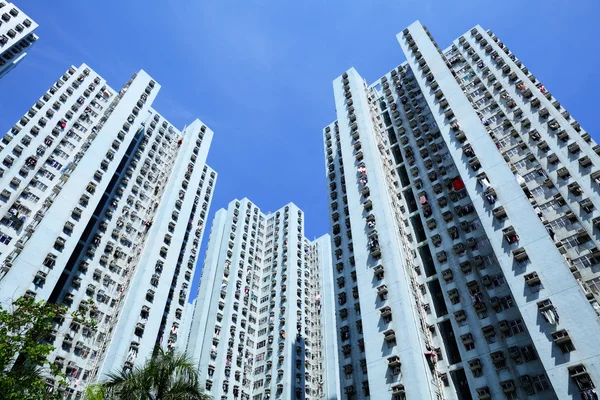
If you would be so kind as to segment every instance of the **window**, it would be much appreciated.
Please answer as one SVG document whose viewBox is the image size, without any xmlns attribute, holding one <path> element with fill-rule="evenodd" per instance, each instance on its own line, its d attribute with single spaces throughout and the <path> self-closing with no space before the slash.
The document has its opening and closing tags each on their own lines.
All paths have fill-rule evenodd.
<svg viewBox="0 0 600 400">
<path fill-rule="evenodd" d="M 513 166 L 518 169 L 524 169 L 528 167 L 528 161 L 525 159 L 523 159 L 513 163 Z"/>
<path fill-rule="evenodd" d="M 472 98 L 476 97 L 482 94 L 483 94 L 483 90 L 479 89 L 477 89 L 470 93 Z M 473 84 L 469 85 L 470 86 Z"/>
<path fill-rule="evenodd" d="M 538 186 L 538 187 L 531 189 L 531 192 L 534 197 L 537 197 L 544 196 L 547 190 L 548 189 L 544 186 Z"/>
<path fill-rule="evenodd" d="M 562 216 L 550 222 L 549 223 L 553 230 L 555 230 L 566 227 L 571 224 L 566 216 Z"/>
<path fill-rule="evenodd" d="M 494 287 L 499 287 L 505 284 L 505 279 L 503 275 L 502 274 L 498 274 L 491 277 L 492 281 Z"/>
<path fill-rule="evenodd" d="M 44 191 L 48 189 L 48 186 L 41 182 L 37 180 L 33 180 L 32 183 L 32 185 L 33 187 L 42 191 Z"/>
<path fill-rule="evenodd" d="M 580 244 L 578 238 L 579 236 L 580 235 L 576 234 L 569 237 L 561 239 L 561 241 L 566 249 L 568 249 L 576 247 Z"/>
<path fill-rule="evenodd" d="M 74 139 L 78 142 L 80 142 L 82 139 L 82 137 L 76 134 L 72 131 L 69 131 L 66 136 Z"/>
<path fill-rule="evenodd" d="M 259 349 L 266 346 L 266 340 L 261 340 L 263 341 L 258 342 L 257 347 L 257 349 Z"/>
<path fill-rule="evenodd" d="M 63 165 L 55 160 L 51 160 L 47 162 L 49 163 L 48 164 L 57 170 L 61 171 L 60 170 L 62 169 Z"/>
<path fill-rule="evenodd" d="M 488 103 L 490 100 L 484 97 L 485 98 L 482 98 L 476 102 L 477 105 L 481 107 L 482 106 Z"/>
<path fill-rule="evenodd" d="M 40 199 L 41 198 L 37 196 L 30 192 L 26 194 L 25 194 L 22 196 L 24 199 L 29 200 L 35 203 L 37 203 Z"/>
<path fill-rule="evenodd" d="M 556 201 L 557 200 L 552 200 L 540 205 L 540 209 L 545 213 L 558 209 L 560 207 Z"/>
<path fill-rule="evenodd" d="M 60 143 L 63 145 L 70 150 L 76 149 L 75 148 L 76 146 L 68 141 L 66 140 L 65 140 Z"/>
<path fill-rule="evenodd" d="M 559 348 L 563 354 L 565 354 L 575 350 L 575 348 L 573 344 L 567 331 L 566 330 L 562 330 L 552 334 L 553 339 L 556 344 Z"/>
<path fill-rule="evenodd" d="M 519 400 L 518 394 L 515 392 L 509 392 L 505 393 L 506 400 Z"/>
<path fill-rule="evenodd" d="M 490 249 L 491 247 L 489 240 L 486 236 L 482 236 L 476 239 L 477 246 L 480 252 L 484 252 Z M 478 229 L 481 225 L 479 221 L 477 220 L 478 221 L 473 221 L 471 224 L 473 230 L 474 230 Z"/>
<path fill-rule="evenodd" d="M 510 328 L 513 335 L 514 335 L 525 332 L 525 328 L 522 320 L 520 319 L 515 319 L 517 320 L 510 321 Z"/>
<path fill-rule="evenodd" d="M 254 382 L 254 389 L 255 389 L 259 388 L 263 386 L 264 382 L 261 378 L 260 380 Z"/>
<path fill-rule="evenodd" d="M 540 374 L 542 375 L 533 376 L 532 379 L 533 384 L 535 388 L 535 391 L 539 393 L 550 389 L 550 386 L 547 378 L 545 374 Z"/>
<path fill-rule="evenodd" d="M 514 306 L 514 301 L 512 298 L 512 296 L 508 295 L 509 296 L 502 297 L 500 298 L 500 302 L 502 306 L 503 310 L 510 308 Z"/>
<path fill-rule="evenodd" d="M 582 391 L 586 391 L 595 387 L 595 386 L 589 375 L 585 366 L 581 364 L 580 364 L 568 367 L 570 378 L 577 384 L 578 388 Z"/>
<path fill-rule="evenodd" d="M 45 169 L 41 169 L 39 172 L 39 175 L 47 179 L 52 180 L 54 179 L 56 175 Z"/>
<path fill-rule="evenodd" d="M 597 277 L 586 282 L 593 293 L 599 293 L 600 291 L 600 277 Z"/>
<path fill-rule="evenodd" d="M 487 267 L 494 267 L 498 265 L 497 259 L 496 258 L 494 254 L 483 255 L 484 263 L 484 265 Z"/>
<path fill-rule="evenodd" d="M 534 171 L 523 176 L 525 182 L 529 182 L 534 181 L 540 176 L 538 172 Z"/>
<path fill-rule="evenodd" d="M 59 149 L 57 149 L 53 152 L 59 157 L 65 159 L 65 160 L 69 158 L 69 154 Z"/>
<path fill-rule="evenodd" d="M 591 254 L 587 254 L 583 256 L 576 259 L 572 260 L 573 263 L 578 269 L 589 268 L 597 264 L 596 260 Z M 588 282 L 592 286 L 596 286 L 595 292 L 598 292 L 600 288 L 600 278 L 596 278 Z"/>
<path fill-rule="evenodd" d="M 520 349 L 523 356 L 524 361 L 527 362 L 532 361 L 537 359 L 537 355 L 533 346 L 532 345 L 528 345 L 526 346 L 525 346 Z"/>
</svg>

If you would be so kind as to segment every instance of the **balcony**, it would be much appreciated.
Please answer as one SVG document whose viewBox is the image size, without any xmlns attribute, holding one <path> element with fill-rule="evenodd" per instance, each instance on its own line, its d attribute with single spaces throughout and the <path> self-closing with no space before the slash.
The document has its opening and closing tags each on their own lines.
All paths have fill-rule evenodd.
<svg viewBox="0 0 600 400">
<path fill-rule="evenodd" d="M 460 263 L 460 267 L 462 272 L 466 274 L 468 274 L 472 272 L 472 266 L 470 261 L 468 260 L 465 261 Z"/>
<path fill-rule="evenodd" d="M 453 299 L 453 303 L 455 303 L 455 301 L 460 299 L 460 295 L 459 294 L 458 289 L 454 288 L 455 289 L 452 289 L 447 292 L 448 296 L 452 301 Z"/>
<path fill-rule="evenodd" d="M 565 142 L 569 139 L 569 135 L 568 134 L 565 130 L 562 130 L 558 132 L 556 136 L 557 136 L 557 138 L 564 142 Z"/>
<path fill-rule="evenodd" d="M 505 238 L 508 244 L 514 244 L 518 242 L 519 238 L 516 232 L 512 226 L 503 229 L 502 231 Z"/>
<path fill-rule="evenodd" d="M 554 153 L 553 153 L 547 156 L 548 163 L 549 162 L 551 164 L 556 164 L 559 160 L 558 156 Z"/>
<path fill-rule="evenodd" d="M 591 160 L 588 156 L 584 156 L 584 157 L 578 159 L 579 164 L 584 168 L 587 168 L 591 166 L 592 165 L 592 161 Z"/>
<path fill-rule="evenodd" d="M 466 249 L 463 243 L 458 243 L 453 246 L 453 247 L 455 254 L 460 256 L 461 255 L 466 251 Z"/>
<path fill-rule="evenodd" d="M 441 252 L 436 253 L 436 257 L 439 262 L 442 263 L 446 262 L 447 260 L 447 255 L 445 251 L 441 251 Z"/>
<path fill-rule="evenodd" d="M 587 198 L 579 202 L 581 208 L 588 213 L 590 213 L 593 211 L 594 207 L 594 205 L 591 199 Z"/>
<path fill-rule="evenodd" d="M 496 335 L 494 326 L 492 325 L 488 325 L 483 327 L 482 328 L 482 332 L 485 338 L 489 339 L 495 336 Z"/>
<path fill-rule="evenodd" d="M 475 157 L 469 160 L 469 165 L 473 171 L 476 171 L 480 169 L 481 168 L 481 164 L 477 157 Z"/>
<path fill-rule="evenodd" d="M 449 269 L 447 269 L 442 271 L 442 278 L 447 282 L 449 282 L 453 280 L 453 272 Z"/>
<path fill-rule="evenodd" d="M 489 388 L 489 387 L 486 386 L 486 387 L 477 388 L 478 399 L 481 400 L 489 400 L 492 398 L 491 395 Z"/>
<path fill-rule="evenodd" d="M 580 150 L 579 144 L 575 142 L 568 145 L 568 151 L 572 154 L 577 154 Z"/>
<path fill-rule="evenodd" d="M 563 330 L 559 331 L 552 334 L 553 339 L 555 343 L 560 344 L 566 343 L 571 341 L 570 337 L 567 331 Z"/>
<path fill-rule="evenodd" d="M 558 168 L 557 173 L 558 177 L 565 179 L 569 177 L 570 177 L 570 175 L 569 170 L 565 167 L 563 167 L 559 169 Z"/>
<path fill-rule="evenodd" d="M 374 267 L 373 270 L 375 277 L 379 280 L 383 279 L 384 275 L 384 269 L 383 265 L 378 265 Z"/>
<path fill-rule="evenodd" d="M 380 300 L 384 301 L 387 300 L 388 296 L 388 290 L 386 285 L 379 285 L 381 286 L 377 287 L 377 293 L 380 298 Z"/>
<path fill-rule="evenodd" d="M 426 224 L 429 230 L 433 230 L 437 227 L 437 223 L 436 223 L 435 219 L 429 219 L 431 220 L 427 220 Z"/>
<path fill-rule="evenodd" d="M 388 360 L 388 367 L 393 368 L 398 367 L 402 366 L 401 365 L 400 357 L 396 355 L 394 356 L 388 357 L 387 362 Z"/>
<path fill-rule="evenodd" d="M 493 210 L 493 214 L 495 218 L 501 221 L 505 219 L 507 216 L 505 209 L 501 205 Z"/>
<path fill-rule="evenodd" d="M 461 335 L 461 339 L 462 343 L 466 345 L 470 345 L 474 344 L 474 341 L 471 333 L 466 333 L 468 334 Z"/>
<path fill-rule="evenodd" d="M 524 248 L 518 248 L 520 249 L 513 250 L 513 257 L 519 262 L 521 262 L 526 260 L 529 258 Z"/>
<path fill-rule="evenodd" d="M 368 243 L 370 252 L 373 257 L 377 258 L 381 256 L 381 251 L 378 240 L 378 236 L 375 234 L 369 236 L 369 240 Z"/>
<path fill-rule="evenodd" d="M 541 284 L 541 280 L 536 272 L 531 273 L 524 276 L 525 282 L 528 286 L 533 287 L 537 286 Z"/>
<path fill-rule="evenodd" d="M 582 392 L 595 387 L 587 371 L 586 367 L 582 364 L 578 364 L 568 368 L 570 378 L 576 383 L 578 387 Z"/>
</svg>

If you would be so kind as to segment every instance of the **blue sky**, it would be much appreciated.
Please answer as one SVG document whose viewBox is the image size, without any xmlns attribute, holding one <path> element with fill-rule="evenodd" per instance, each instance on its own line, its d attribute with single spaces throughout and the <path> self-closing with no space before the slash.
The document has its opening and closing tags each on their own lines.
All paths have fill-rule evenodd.
<svg viewBox="0 0 600 400">
<path fill-rule="evenodd" d="M 47 0 L 14 1 L 40 25 L 38 32 L 40 39 L 25 61 L 0 82 L 0 132 L 6 132 L 70 65 L 88 64 L 107 80 L 113 88 L 119 87 L 141 68 L 163 85 L 154 107 L 179 128 L 199 117 L 216 132 L 207 162 L 219 173 L 210 219 L 216 210 L 235 198 L 248 197 L 265 211 L 275 210 L 291 200 L 306 212 L 306 236 L 313 238 L 328 231 L 327 199 L 321 130 L 335 118 L 331 81 L 353 65 L 370 83 L 405 60 L 394 35 L 417 19 L 426 24 L 442 49 L 477 23 L 494 31 L 598 142 L 597 101 L 595 97 L 600 91 L 600 2 L 596 0 L 505 0 L 501 2 L 488 0 L 319 0 L 290 1 L 260 0 L 231 1 L 227 0 L 107 0 L 103 1 Z"/>
</svg>

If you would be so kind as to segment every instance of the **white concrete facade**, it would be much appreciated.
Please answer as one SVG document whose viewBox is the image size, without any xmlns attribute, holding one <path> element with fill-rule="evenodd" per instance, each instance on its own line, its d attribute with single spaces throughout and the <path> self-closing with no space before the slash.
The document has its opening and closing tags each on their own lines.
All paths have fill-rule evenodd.
<svg viewBox="0 0 600 400">
<path fill-rule="evenodd" d="M 9 2 L 0 1 L 0 79 L 5 76 L 21 62 L 26 56 L 29 49 L 37 41 L 38 37 L 34 32 L 38 26 L 36 22 L 32 20 L 15 5 Z"/>
<path fill-rule="evenodd" d="M 2 139 L 2 177 L 0 181 L 1 248 L 0 299 L 4 307 L 20 295 L 68 305 L 69 309 L 65 316 L 56 320 L 55 330 L 49 340 L 56 348 L 50 358 L 67 374 L 68 387 L 58 387 L 70 398 L 79 398 L 86 385 L 99 379 L 107 372 L 130 368 L 145 361 L 158 345 L 167 349 L 179 346 L 178 331 L 186 311 L 190 287 L 217 174 L 205 164 L 213 133 L 197 120 L 180 132 L 150 106 L 161 86 L 141 70 L 119 91 L 112 90 L 90 67 L 83 65 L 79 68 L 71 67 Z"/>
<path fill-rule="evenodd" d="M 595 384 L 600 381 L 598 336 L 600 332 L 597 298 L 600 280 L 598 269 L 600 148 L 582 128 L 493 33 L 478 26 L 455 41 L 453 45 L 442 52 L 424 26 L 416 22 L 397 36 L 408 61 L 369 86 L 353 68 L 334 81 L 337 121 L 325 129 L 325 156 L 330 185 L 330 210 L 334 259 L 333 279 L 336 283 L 340 376 L 343 398 L 513 399 L 592 398 Z"/>
<path fill-rule="evenodd" d="M 311 242 L 304 237 L 304 213 L 291 203 L 276 212 L 265 214 L 247 199 L 232 201 L 227 208 L 217 211 L 213 222 L 194 313 L 190 326 L 187 350 L 198 363 L 202 385 L 214 399 L 337 399 L 335 382 L 324 382 L 323 376 L 334 375 L 335 359 L 327 359 L 336 347 L 335 338 L 323 331 L 324 326 L 331 328 L 333 313 L 331 307 L 328 314 L 323 302 L 331 301 L 333 294 L 330 282 L 325 281 L 321 272 L 331 269 L 328 235 Z"/>
</svg>

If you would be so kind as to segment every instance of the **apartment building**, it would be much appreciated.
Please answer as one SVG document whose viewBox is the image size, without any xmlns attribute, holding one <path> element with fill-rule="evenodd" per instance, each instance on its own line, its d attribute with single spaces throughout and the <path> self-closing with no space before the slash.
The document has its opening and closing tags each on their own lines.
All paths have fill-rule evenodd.
<svg viewBox="0 0 600 400">
<path fill-rule="evenodd" d="M 114 90 L 87 65 L 70 68 L 2 138 L 0 146 L 0 302 L 7 307 L 15 297 L 24 296 L 68 305 L 68 311 L 55 321 L 55 329 L 47 340 L 57 348 L 49 358 L 67 377 L 68 386 L 57 386 L 69 398 L 80 398 L 86 385 L 99 379 L 106 373 L 130 368 L 146 360 L 158 346 L 168 349 L 179 346 L 178 331 L 185 315 L 190 287 L 217 174 L 205 164 L 213 133 L 197 119 L 180 132 L 151 107 L 161 86 L 143 71 L 138 72 L 119 90 Z"/>
<path fill-rule="evenodd" d="M 187 350 L 198 363 L 203 388 L 216 400 L 235 399 L 338 399 L 335 380 L 325 382 L 323 376 L 335 376 L 336 337 L 327 333 L 334 329 L 333 288 L 330 279 L 321 273 L 331 269 L 330 240 L 327 235 L 310 242 L 304 235 L 304 213 L 291 203 L 275 212 L 265 213 L 247 199 L 231 201 L 227 209 L 218 210 L 213 221 L 199 289 L 190 326 Z"/>
<path fill-rule="evenodd" d="M 33 21 L 15 5 L 13 3 L 1 1 L 0 4 L 0 78 L 2 78 L 27 56 L 27 50 L 37 41 L 38 37 L 34 32 L 39 25 Z"/>
<path fill-rule="evenodd" d="M 339 352 L 339 374 L 343 399 L 509 399 L 596 398 L 594 386 L 600 382 L 599 308 L 600 148 L 580 125 L 494 33 L 477 26 L 457 39 L 445 50 L 440 49 L 425 26 L 416 21 L 397 36 L 407 61 L 370 85 L 352 68 L 333 81 L 337 120 L 324 129 L 326 167 L 329 178 L 329 193 Z"/>
</svg>

